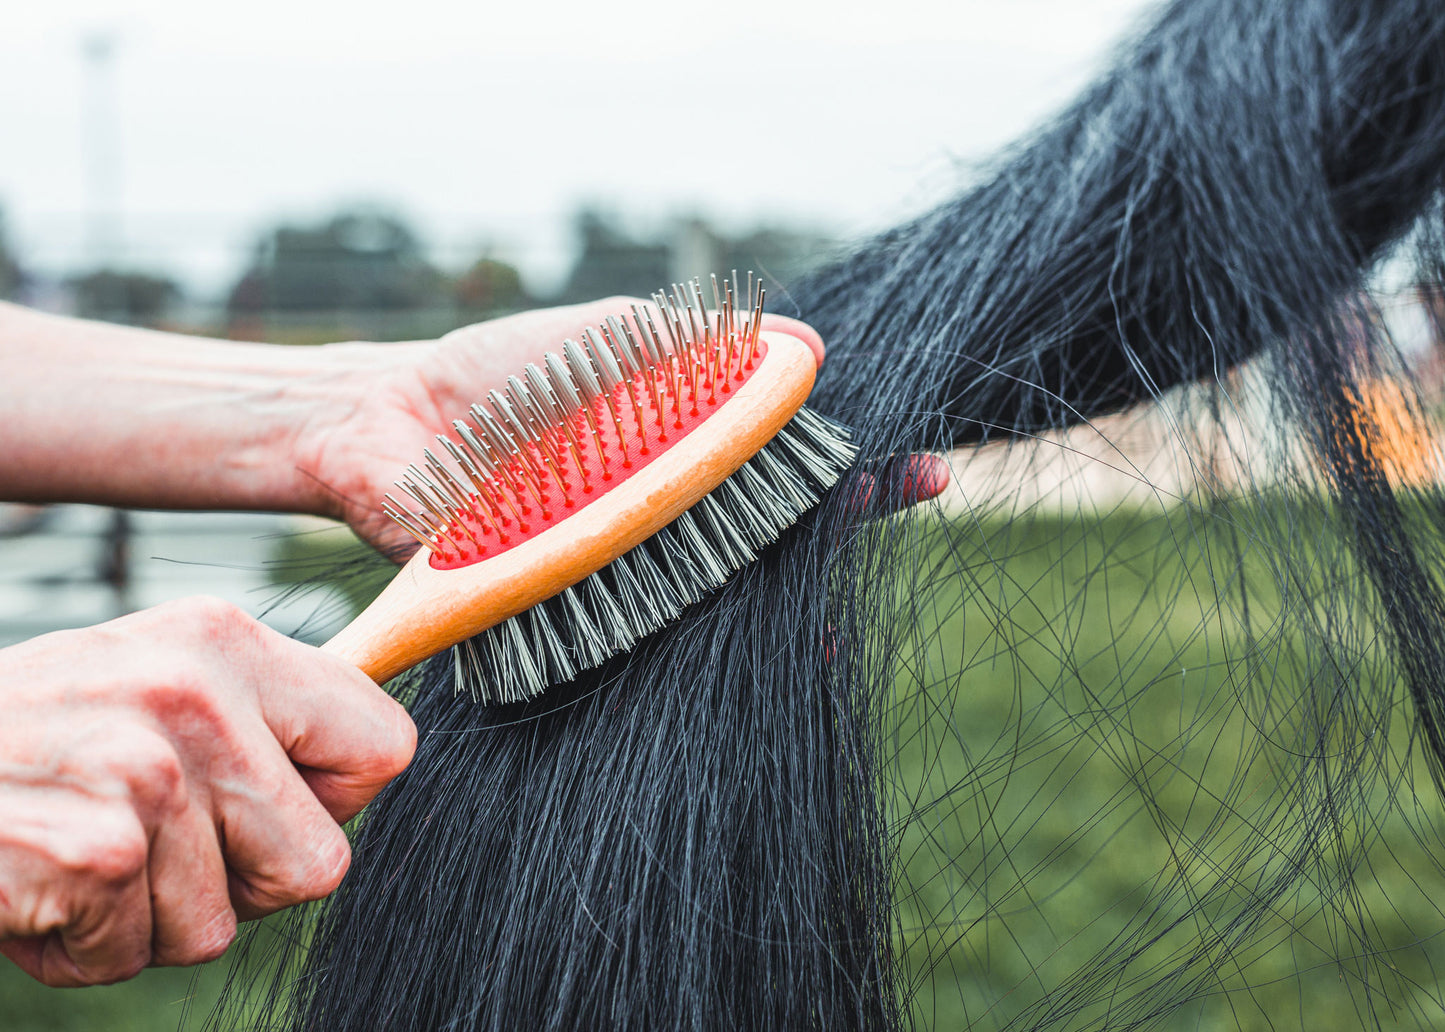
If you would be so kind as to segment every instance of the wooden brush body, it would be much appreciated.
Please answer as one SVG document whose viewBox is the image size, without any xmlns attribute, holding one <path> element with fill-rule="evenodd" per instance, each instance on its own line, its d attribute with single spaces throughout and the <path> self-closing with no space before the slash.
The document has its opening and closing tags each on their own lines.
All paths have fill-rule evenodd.
<svg viewBox="0 0 1445 1032">
<path fill-rule="evenodd" d="M 417 553 L 366 610 L 322 648 L 356 665 L 378 682 L 384 682 L 429 657 L 539 603 L 597 571 L 652 536 L 715 489 L 766 444 L 789 422 L 811 392 L 817 367 L 813 352 L 802 342 L 785 334 L 763 331 L 767 352 L 749 378 L 701 425 L 650 464 L 607 489 L 602 496 L 546 531 L 500 554 L 457 569 L 435 569 L 425 548 Z"/>
</svg>

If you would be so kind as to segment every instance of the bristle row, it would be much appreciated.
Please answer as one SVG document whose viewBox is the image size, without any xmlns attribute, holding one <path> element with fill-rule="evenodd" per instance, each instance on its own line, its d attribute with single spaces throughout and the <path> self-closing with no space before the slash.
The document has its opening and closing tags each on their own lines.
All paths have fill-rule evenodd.
<svg viewBox="0 0 1445 1032">
<path fill-rule="evenodd" d="M 553 352 L 508 380 L 504 390 L 489 392 L 486 405 L 472 405 L 468 420 L 453 421 L 454 436 L 437 435 L 443 456 L 426 449 L 424 464 L 409 466 L 397 486 L 409 501 L 387 494 L 383 512 L 441 560 L 465 562 L 506 547 L 586 501 L 602 479 L 610 479 L 609 462 L 626 466 L 683 427 L 682 413 L 696 416 L 700 405 L 717 405 L 752 368 L 758 353 L 764 290 L 749 272 L 743 295 L 735 271 L 730 279 L 711 278 L 714 311 L 709 313 L 698 279 L 653 296 L 654 307 L 634 304 L 631 316 L 611 316 Z"/>
<path fill-rule="evenodd" d="M 711 493 L 652 538 L 560 594 L 464 642 L 454 650 L 459 694 L 466 690 L 476 702 L 522 702 L 629 648 L 680 615 L 684 608 L 720 586 L 812 507 L 852 462 L 856 452 L 845 427 L 803 408 L 765 447 Z"/>
</svg>

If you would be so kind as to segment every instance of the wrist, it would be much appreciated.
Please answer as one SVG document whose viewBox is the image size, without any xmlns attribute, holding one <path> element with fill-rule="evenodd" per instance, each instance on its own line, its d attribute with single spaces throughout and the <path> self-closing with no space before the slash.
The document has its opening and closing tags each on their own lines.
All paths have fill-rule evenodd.
<svg viewBox="0 0 1445 1032">
<path fill-rule="evenodd" d="M 165 432 L 176 441 L 177 470 L 194 470 L 195 480 L 180 485 L 181 495 L 163 496 L 170 486 L 158 487 L 162 507 L 283 511 L 346 518 L 356 502 L 370 506 L 369 487 L 348 464 L 347 434 L 366 417 L 367 406 L 386 390 L 390 374 L 407 364 L 414 346 L 352 342 L 310 346 L 215 343 L 189 373 L 194 379 L 179 416 Z"/>
<path fill-rule="evenodd" d="M 357 505 L 370 506 L 377 502 L 369 496 L 371 486 L 348 461 L 348 437 L 359 421 L 365 421 L 368 405 L 387 389 L 388 373 L 404 363 L 397 361 L 412 345 L 347 342 L 308 347 L 305 366 L 283 374 L 267 429 L 258 436 L 255 461 L 250 465 L 260 479 L 270 477 L 270 489 L 279 501 L 270 508 L 342 519 L 348 519 Z"/>
</svg>

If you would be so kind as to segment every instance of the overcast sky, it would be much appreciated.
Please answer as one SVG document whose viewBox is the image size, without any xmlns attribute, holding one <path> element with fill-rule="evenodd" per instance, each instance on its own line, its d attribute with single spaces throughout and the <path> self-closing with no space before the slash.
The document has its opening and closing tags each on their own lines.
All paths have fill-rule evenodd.
<svg viewBox="0 0 1445 1032">
<path fill-rule="evenodd" d="M 261 0 L 226 6 L 177 0 L 7 2 L 0 16 L 0 203 L 23 257 L 47 271 L 62 271 L 87 255 L 87 213 L 98 201 L 121 212 L 113 235 L 127 264 L 164 270 L 211 291 L 233 276 L 257 232 L 279 217 L 314 218 L 348 201 L 381 202 L 413 220 L 444 263 L 459 264 L 487 245 L 519 263 L 537 285 L 556 279 L 570 256 L 566 217 L 583 201 L 602 202 L 637 220 L 697 211 L 735 228 L 770 219 L 851 235 L 895 221 L 941 195 L 966 167 L 1058 107 L 1102 64 L 1111 47 L 1154 4 L 1136 0 L 898 0 L 857 4 L 778 0 L 755 6 L 615 0 L 590 4 L 401 2 L 388 4 Z M 99 31 L 116 41 L 102 93 L 82 57 L 82 38 Z"/>
</svg>

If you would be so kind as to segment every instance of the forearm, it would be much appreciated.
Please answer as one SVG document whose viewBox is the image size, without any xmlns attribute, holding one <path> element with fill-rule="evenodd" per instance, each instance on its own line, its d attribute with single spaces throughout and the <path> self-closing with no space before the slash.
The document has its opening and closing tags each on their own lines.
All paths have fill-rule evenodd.
<svg viewBox="0 0 1445 1032">
<path fill-rule="evenodd" d="M 338 403 L 340 381 L 357 365 L 364 348 L 294 348 L 218 341 L 56 317 L 0 303 L 0 411 L 5 425 L 0 450 L 0 499 L 35 501 L 81 501 L 140 507 L 330 511 L 332 507 L 301 449 L 302 430 Z"/>
</svg>

